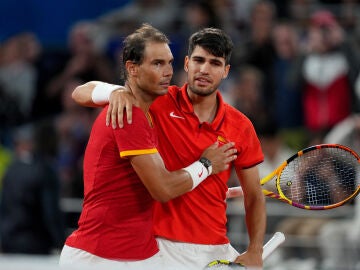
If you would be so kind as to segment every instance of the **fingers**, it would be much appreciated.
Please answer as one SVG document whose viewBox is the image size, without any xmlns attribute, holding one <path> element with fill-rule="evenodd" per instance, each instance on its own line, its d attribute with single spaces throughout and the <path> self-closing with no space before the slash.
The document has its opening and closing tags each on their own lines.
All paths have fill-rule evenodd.
<svg viewBox="0 0 360 270">
<path fill-rule="evenodd" d="M 219 147 L 219 142 L 215 141 L 217 142 L 214 143 L 204 150 L 202 156 L 205 157 L 211 161 L 212 165 L 212 174 L 215 174 L 225 170 L 228 170 L 232 161 L 234 161 L 237 157 L 237 149 L 233 146 L 235 146 L 235 142 L 230 142 L 223 145 Z"/>
<path fill-rule="evenodd" d="M 111 124 L 113 129 L 116 129 L 116 127 L 123 128 L 124 126 L 124 115 L 126 112 L 126 120 L 128 124 L 132 124 L 132 107 L 134 103 L 134 100 L 130 93 L 130 95 L 125 91 L 121 91 L 115 90 L 110 97 L 108 110 L 106 116 L 106 125 L 109 126 L 111 122 Z"/>
<path fill-rule="evenodd" d="M 127 123 L 130 124 L 132 123 L 132 110 L 133 106 L 132 103 L 127 103 L 126 105 L 127 119 Z"/>
<path fill-rule="evenodd" d="M 229 162 L 234 161 L 237 157 L 237 150 L 235 149 L 231 149 L 227 151 L 226 154 L 228 154 L 227 161 Z"/>
<path fill-rule="evenodd" d="M 117 125 L 121 128 L 124 126 L 123 120 L 123 116 L 124 108 L 123 110 L 121 103 L 120 106 L 113 110 L 112 117 L 112 127 L 115 129 Z"/>
<path fill-rule="evenodd" d="M 132 108 L 131 104 L 130 106 L 120 103 L 114 102 L 109 104 L 108 110 L 106 116 L 106 124 L 108 127 L 111 121 L 112 128 L 114 129 L 118 126 L 119 128 L 123 128 L 124 124 L 124 111 L 125 107 L 127 111 L 130 110 L 130 114 L 128 111 L 127 116 L 127 121 L 130 125 L 131 123 L 132 112 Z"/>
<path fill-rule="evenodd" d="M 106 126 L 109 126 L 111 118 L 112 108 L 112 104 L 109 104 L 109 105 L 106 115 Z"/>
<path fill-rule="evenodd" d="M 234 147 L 235 145 L 235 143 L 233 142 L 229 142 L 225 144 L 220 147 L 220 149 L 223 149 L 225 151 L 229 149 Z"/>
<path fill-rule="evenodd" d="M 123 127 L 123 114 L 124 108 L 123 110 L 123 105 L 119 103 L 119 104 L 115 102 L 110 102 L 109 105 L 106 115 L 106 125 L 109 126 L 111 121 L 112 127 L 114 129 L 116 129 L 117 125 L 121 128 Z"/>
<path fill-rule="evenodd" d="M 231 162 L 237 158 L 237 150 L 235 147 L 234 149 L 235 143 L 231 142 L 224 145 L 219 148 L 220 149 L 223 151 L 224 156 L 224 160 L 226 163 L 230 163 Z"/>
</svg>

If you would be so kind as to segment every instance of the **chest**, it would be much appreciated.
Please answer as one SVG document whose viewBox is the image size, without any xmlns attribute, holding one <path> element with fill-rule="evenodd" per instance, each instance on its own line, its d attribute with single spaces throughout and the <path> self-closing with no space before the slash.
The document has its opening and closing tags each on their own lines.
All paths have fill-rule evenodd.
<svg viewBox="0 0 360 270">
<path fill-rule="evenodd" d="M 184 112 L 179 109 L 173 108 L 167 108 L 163 107 L 161 111 L 156 113 L 155 121 L 159 142 L 159 148 L 160 152 L 164 158 L 166 163 L 173 163 L 185 165 L 187 161 L 198 159 L 204 150 L 205 149 L 217 141 L 223 142 L 228 135 L 225 129 L 225 124 L 215 127 L 208 123 L 201 123 L 197 117 L 193 112 Z"/>
</svg>

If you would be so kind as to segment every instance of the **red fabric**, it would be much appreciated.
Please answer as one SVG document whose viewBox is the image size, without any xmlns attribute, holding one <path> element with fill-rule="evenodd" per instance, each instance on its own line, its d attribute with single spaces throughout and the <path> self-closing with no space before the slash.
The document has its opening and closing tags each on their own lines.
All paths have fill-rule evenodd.
<svg viewBox="0 0 360 270">
<path fill-rule="evenodd" d="M 158 98 L 151 107 L 154 116 L 159 142 L 159 151 L 163 158 L 166 166 L 170 171 L 180 169 L 199 159 L 204 149 L 218 140 L 234 141 L 238 150 L 238 158 L 234 163 L 236 167 L 244 168 L 251 167 L 263 161 L 263 156 L 258 138 L 250 121 L 241 113 L 224 102 L 218 93 L 219 107 L 216 118 L 211 124 L 206 123 L 200 124 L 187 95 L 186 85 L 181 88 L 174 86 L 170 87 L 167 95 Z M 227 182 L 231 173 L 230 169 L 219 174 L 211 176 L 202 183 L 194 190 L 166 203 L 155 203 L 154 218 L 154 228 L 156 235 L 173 240 L 201 244 L 223 244 L 229 242 L 226 233 L 226 211 L 225 194 L 227 190 Z"/>
<path fill-rule="evenodd" d="M 316 86 L 308 83 L 305 88 L 303 99 L 304 109 L 305 123 L 308 128 L 313 131 L 318 131 L 330 128 L 345 118 L 349 115 L 351 106 L 350 102 L 351 98 L 350 90 L 346 76 L 341 76 L 336 80 L 324 89 L 320 89 Z"/>
<path fill-rule="evenodd" d="M 139 108 L 133 107 L 133 125 L 127 125 L 122 129 L 113 129 L 105 125 L 107 106 L 100 114 L 94 124 L 85 153 L 84 162 L 84 184 L 85 194 L 83 208 L 79 222 L 79 228 L 67 238 L 66 244 L 70 246 L 84 250 L 101 257 L 111 259 L 134 259 L 138 260 L 148 258 L 155 254 L 158 250 L 157 244 L 153 234 L 152 212 L 153 200 L 132 167 L 128 159 L 120 157 L 120 152 L 127 154 L 137 150 L 137 154 L 156 152 L 157 141 L 153 130 L 150 126 L 143 112 Z"/>
</svg>

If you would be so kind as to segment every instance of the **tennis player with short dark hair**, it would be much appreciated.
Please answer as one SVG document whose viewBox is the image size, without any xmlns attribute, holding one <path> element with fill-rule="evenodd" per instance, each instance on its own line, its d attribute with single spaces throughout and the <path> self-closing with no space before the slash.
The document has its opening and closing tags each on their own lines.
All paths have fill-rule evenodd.
<svg viewBox="0 0 360 270">
<path fill-rule="evenodd" d="M 154 199 L 165 202 L 193 189 L 212 173 L 217 173 L 227 168 L 229 163 L 236 158 L 236 151 L 231 143 L 219 148 L 215 138 L 205 147 L 206 143 L 202 144 L 203 150 L 196 158 L 188 157 L 195 161 L 173 172 L 168 171 L 158 151 L 158 141 L 154 124 L 149 107 L 156 98 L 167 93 L 169 84 L 173 74 L 172 64 L 173 58 L 165 35 L 150 25 L 144 25 L 124 40 L 123 61 L 126 71 L 126 88 L 133 93 L 136 100 L 132 113 L 134 123 L 121 129 L 114 129 L 105 125 L 107 107 L 102 110 L 94 123 L 85 153 L 84 162 L 84 198 L 83 209 L 78 223 L 80 227 L 68 237 L 60 257 L 60 265 L 68 265 L 93 266 L 114 269 L 164 269 L 157 242 L 153 232 L 153 215 Z M 103 83 L 88 83 L 100 91 L 110 86 Z"/>
<path fill-rule="evenodd" d="M 225 172 L 211 175 L 212 181 L 206 181 L 193 191 L 165 203 L 155 203 L 154 230 L 160 247 L 168 266 L 190 269 L 202 269 L 209 262 L 219 258 L 239 262 L 251 267 L 262 268 L 262 249 L 266 225 L 265 200 L 261 190 L 259 174 L 257 165 L 263 161 L 263 155 L 258 137 L 250 120 L 243 114 L 224 102 L 218 88 L 222 80 L 226 78 L 230 69 L 230 60 L 233 44 L 229 36 L 219 29 L 205 28 L 193 34 L 189 40 L 188 54 L 185 58 L 184 68 L 188 76 L 188 82 L 182 87 L 170 86 L 167 94 L 158 98 L 150 107 L 159 138 L 159 150 L 168 169 L 176 170 L 188 165 L 187 160 L 196 159 L 206 145 L 217 139 L 220 143 L 233 141 L 238 152 L 238 157 Z M 229 243 L 226 226 L 226 203 L 227 183 L 233 167 L 236 171 L 237 175 L 244 192 L 244 202 L 246 213 L 246 222 L 249 239 L 247 251 L 240 255 Z M 101 99 L 95 98 L 100 94 L 91 87 L 74 90 L 73 95 L 75 101 L 85 106 L 107 103 L 110 95 L 111 107 L 107 116 L 112 118 L 113 125 L 119 122 L 121 128 L 123 120 L 123 111 L 126 106 L 127 117 L 131 117 L 131 104 L 133 100 L 127 91 L 115 91 L 109 94 L 111 89 Z M 133 123 L 137 120 L 132 117 Z"/>
</svg>

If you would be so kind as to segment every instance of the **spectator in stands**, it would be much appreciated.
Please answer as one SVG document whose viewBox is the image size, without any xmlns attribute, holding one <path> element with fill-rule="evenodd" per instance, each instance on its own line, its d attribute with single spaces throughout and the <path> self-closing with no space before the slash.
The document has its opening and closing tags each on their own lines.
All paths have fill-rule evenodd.
<svg viewBox="0 0 360 270">
<path fill-rule="evenodd" d="M 166 33 L 170 33 L 173 29 L 173 26 L 176 19 L 181 14 L 178 14 L 178 1 L 174 0 L 132 0 L 126 5 L 106 13 L 99 17 L 98 20 L 101 24 L 115 34 L 123 36 L 129 35 L 133 28 L 144 22 L 147 22 Z"/>
<path fill-rule="evenodd" d="M 186 55 L 187 51 L 187 46 L 186 41 L 191 34 L 203 28 L 208 27 L 213 27 L 220 28 L 220 22 L 217 16 L 211 1 L 201 0 L 194 0 L 190 1 L 185 1 L 182 5 L 180 10 L 181 16 L 178 20 L 177 24 L 173 31 L 168 34 L 171 40 L 171 49 L 174 56 L 174 67 L 175 73 L 173 79 L 174 83 L 181 85 L 187 81 L 186 74 L 183 69 L 183 61 L 179 59 L 183 59 L 183 55 Z"/>
<path fill-rule="evenodd" d="M 315 8 L 317 8 L 315 1 L 311 0 L 290 0 L 288 4 L 288 8 L 289 18 L 298 30 L 301 37 L 307 32 L 307 30 L 309 22 L 309 14 L 313 13 Z"/>
<path fill-rule="evenodd" d="M 343 30 L 332 13 L 328 11 L 322 10 L 314 13 L 311 18 L 308 33 L 308 47 L 301 66 L 300 75 L 302 83 L 304 123 L 306 128 L 310 131 L 310 140 L 321 141 L 324 135 L 335 125 L 350 115 L 353 106 L 352 102 L 354 94 L 353 87 L 359 71 L 359 62 L 356 54 L 346 41 Z"/>
<path fill-rule="evenodd" d="M 273 29 L 272 36 L 275 52 L 272 69 L 273 71 L 274 93 L 274 100 L 272 104 L 272 109 L 274 112 L 274 116 L 275 122 L 285 142 L 293 148 L 296 149 L 300 149 L 304 147 L 304 138 L 302 114 L 302 104 L 301 93 L 298 80 L 295 75 L 299 66 L 300 52 L 299 37 L 296 28 L 289 22 L 281 22 L 276 24 Z"/>
<path fill-rule="evenodd" d="M 36 37 L 31 33 L 25 32 L 16 34 L 10 37 L 3 42 L 0 47 L 0 87 L 2 90 L 2 96 L 6 99 L 14 104 L 14 112 L 17 116 L 13 115 L 12 124 L 19 125 L 29 120 L 36 89 L 36 82 L 37 74 L 34 66 L 33 59 L 38 54 L 39 46 L 40 46 Z"/>
<path fill-rule="evenodd" d="M 49 254 L 56 249 L 59 250 L 62 246 L 65 239 L 62 216 L 59 206 L 59 181 L 56 173 L 53 168 L 53 160 L 56 149 L 56 138 L 53 127 L 46 124 L 41 124 L 36 129 L 35 134 L 32 126 L 19 127 L 14 136 L 16 154 L 15 158 L 6 171 L 3 179 L 3 183 L 0 206 L 0 230 L 1 252 L 6 253 L 39 254 Z"/>
<path fill-rule="evenodd" d="M 273 61 L 275 53 L 271 35 L 273 26 L 277 17 L 276 9 L 272 1 L 265 0 L 256 1 L 251 10 L 251 15 L 249 24 L 247 28 L 248 32 L 244 34 L 245 40 L 240 44 L 234 52 L 234 58 L 235 64 L 241 63 L 255 67 L 261 71 L 264 77 L 263 79 L 264 91 L 264 97 L 267 101 L 269 108 L 273 105 L 268 103 L 273 100 L 274 83 L 273 82 Z"/>
<path fill-rule="evenodd" d="M 90 132 L 93 121 L 98 110 L 95 111 L 89 108 L 78 106 L 71 97 L 72 90 L 85 82 L 78 78 L 71 78 L 64 83 L 64 88 L 61 92 L 62 112 L 58 114 L 54 121 L 58 136 L 58 140 L 59 148 L 57 157 L 58 173 L 61 183 L 61 196 L 66 197 L 72 197 L 83 198 L 83 180 L 82 176 L 83 162 L 83 156 Z"/>
<path fill-rule="evenodd" d="M 56 115 L 62 111 L 61 102 L 62 91 L 68 80 L 77 77 L 87 81 L 91 79 L 108 81 L 109 82 L 116 82 L 116 76 L 114 66 L 110 59 L 97 47 L 96 40 L 96 35 L 98 32 L 98 27 L 96 23 L 89 21 L 81 21 L 74 24 L 70 30 L 68 40 L 68 46 L 62 55 L 48 59 L 50 61 L 56 61 L 56 69 L 50 74 L 51 78 L 43 82 L 42 88 L 38 88 L 37 99 L 34 114 L 38 116 L 50 115 Z"/>
<path fill-rule="evenodd" d="M 233 87 L 230 91 L 230 96 L 228 98 L 233 106 L 243 113 L 252 121 L 257 132 L 262 129 L 263 125 L 267 125 L 268 120 L 272 121 L 272 114 L 268 109 L 269 105 L 264 97 L 264 77 L 261 71 L 255 67 L 251 66 L 244 66 L 238 71 L 238 75 L 235 79 L 235 83 Z"/>
</svg>

